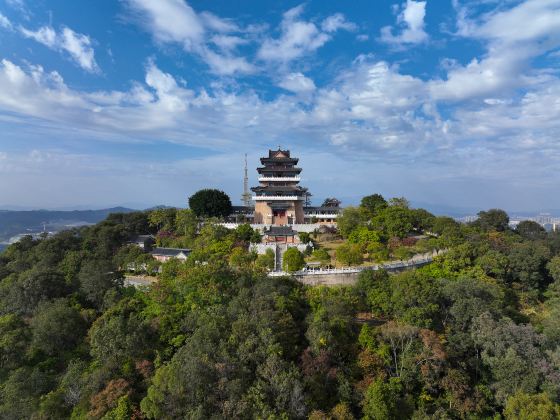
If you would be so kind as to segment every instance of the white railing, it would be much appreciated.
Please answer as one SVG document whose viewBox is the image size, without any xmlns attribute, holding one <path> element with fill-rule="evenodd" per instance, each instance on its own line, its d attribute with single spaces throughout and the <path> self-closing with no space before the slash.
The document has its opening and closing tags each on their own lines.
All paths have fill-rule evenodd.
<svg viewBox="0 0 560 420">
<path fill-rule="evenodd" d="M 290 200 L 302 201 L 306 198 L 298 196 L 297 196 L 252 196 L 252 200 L 257 201 L 292 201 Z"/>
<path fill-rule="evenodd" d="M 433 261 L 434 257 L 444 254 L 447 250 L 441 250 L 430 253 L 420 254 L 415 256 L 408 260 L 402 261 L 395 261 L 367 266 L 353 267 L 331 268 L 307 269 L 301 270 L 293 273 L 279 272 L 270 272 L 269 276 L 273 277 L 278 276 L 286 276 L 291 275 L 302 276 L 328 274 L 358 273 L 365 270 L 378 270 L 382 269 L 389 270 L 393 270 L 402 268 L 415 267 L 430 263 Z"/>
<path fill-rule="evenodd" d="M 259 183 L 260 182 L 275 181 L 297 182 L 295 181 L 299 182 L 301 180 L 300 176 L 288 177 L 277 177 L 263 176 L 258 178 Z"/>
<path fill-rule="evenodd" d="M 310 213 L 304 212 L 304 217 L 309 218 L 314 218 L 312 217 L 319 218 L 337 218 L 339 214 L 337 213 L 328 214 Z"/>
</svg>

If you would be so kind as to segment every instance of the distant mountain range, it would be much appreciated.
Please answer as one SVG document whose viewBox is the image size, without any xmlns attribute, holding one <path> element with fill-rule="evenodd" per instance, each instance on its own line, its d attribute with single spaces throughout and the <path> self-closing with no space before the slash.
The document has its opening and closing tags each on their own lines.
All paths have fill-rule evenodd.
<svg viewBox="0 0 560 420">
<path fill-rule="evenodd" d="M 49 231 L 56 231 L 75 226 L 98 223 L 106 218 L 109 214 L 114 213 L 132 212 L 137 210 L 125 207 L 114 207 L 105 209 L 93 210 L 75 210 L 69 211 L 47 210 L 0 210 L 0 242 L 8 241 L 12 237 L 19 234 L 28 233 L 36 233 L 44 230 Z"/>
</svg>

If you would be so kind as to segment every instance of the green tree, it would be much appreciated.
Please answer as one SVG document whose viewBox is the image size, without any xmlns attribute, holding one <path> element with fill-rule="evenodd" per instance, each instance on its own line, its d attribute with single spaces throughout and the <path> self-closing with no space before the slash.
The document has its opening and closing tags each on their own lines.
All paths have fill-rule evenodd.
<svg viewBox="0 0 560 420">
<path fill-rule="evenodd" d="M 560 405 L 557 404 L 550 400 L 549 396 L 544 393 L 531 395 L 521 392 L 519 392 L 508 398 L 504 412 L 505 420 L 552 420 L 560 418 Z"/>
<path fill-rule="evenodd" d="M 497 401 L 503 404 L 511 396 L 520 391 L 530 394 L 535 393 L 539 385 L 543 380 L 543 372 L 539 367 L 543 360 L 544 356 L 540 350 L 544 338 L 535 332 L 531 325 L 517 325 L 508 318 L 503 318 L 498 321 L 494 320 L 490 314 L 484 313 L 474 320 L 471 329 L 471 335 L 477 348 L 481 355 L 482 362 L 489 368 L 493 379 L 491 387 L 495 393 Z"/>
<path fill-rule="evenodd" d="M 96 360 L 112 369 L 122 366 L 124 362 L 145 357 L 152 353 L 154 337 L 152 327 L 142 317 L 143 304 L 134 299 L 126 298 L 107 311 L 95 321 L 89 331 L 91 354 Z"/>
<path fill-rule="evenodd" d="M 256 252 L 250 252 L 241 247 L 237 247 L 232 250 L 229 259 L 229 263 L 233 268 L 240 269 L 246 269 L 250 268 L 255 261 L 257 257 Z"/>
<path fill-rule="evenodd" d="M 122 274 L 116 270 L 111 262 L 104 260 L 91 260 L 84 262 L 78 276 L 80 284 L 80 289 L 88 301 L 100 309 L 107 291 L 113 289 L 119 290 L 123 284 L 123 278 Z"/>
<path fill-rule="evenodd" d="M 520 222 L 517 226 L 515 230 L 518 234 L 527 239 L 532 240 L 544 239 L 546 236 L 546 230 L 540 225 L 533 221 L 525 220 Z"/>
<path fill-rule="evenodd" d="M 298 232 L 298 236 L 300 240 L 301 243 L 306 244 L 310 242 L 311 242 L 311 237 L 310 233 L 306 232 Z"/>
<path fill-rule="evenodd" d="M 274 270 L 275 259 L 275 255 L 273 250 L 269 248 L 265 250 L 267 251 L 263 254 L 258 255 L 256 260 L 255 263 L 256 267 L 262 269 L 270 271 L 270 270 Z"/>
<path fill-rule="evenodd" d="M 512 281 L 518 283 L 523 291 L 534 289 L 544 288 L 548 279 L 547 264 L 550 258 L 550 252 L 548 248 L 535 242 L 522 243 L 514 244 L 509 254 L 509 275 Z"/>
<path fill-rule="evenodd" d="M 440 302 L 440 290 L 436 282 L 424 273 L 417 271 L 406 271 L 390 277 L 391 285 L 391 302 L 394 315 L 397 320 L 420 327 L 430 328 L 435 327 L 439 324 Z"/>
<path fill-rule="evenodd" d="M 401 399 L 402 387 L 399 378 L 391 378 L 387 383 L 380 379 L 375 380 L 367 389 L 364 397 L 363 406 L 363 410 L 364 418 L 368 420 L 388 420 L 405 418 L 406 408 Z"/>
<path fill-rule="evenodd" d="M 433 227 L 435 216 L 426 210 L 424 209 L 411 209 L 412 222 L 414 229 L 422 232 L 426 231 L 430 231 Z"/>
<path fill-rule="evenodd" d="M 360 265 L 363 261 L 363 254 L 361 249 L 359 245 L 347 244 L 343 244 L 338 247 L 335 252 L 336 261 L 346 266 L 355 265 Z"/>
<path fill-rule="evenodd" d="M 189 198 L 189 206 L 198 217 L 225 217 L 230 215 L 232 211 L 231 201 L 228 195 L 222 191 L 214 189 L 204 189 L 198 191 Z"/>
<path fill-rule="evenodd" d="M 500 232 L 507 230 L 509 221 L 509 217 L 507 213 L 500 209 L 491 209 L 487 211 L 480 211 L 478 214 L 478 219 L 472 224 L 486 231 L 491 230 L 495 230 Z"/>
<path fill-rule="evenodd" d="M 378 194 L 374 194 L 372 195 L 366 196 L 362 198 L 360 205 L 363 208 L 367 211 L 370 217 L 374 217 L 380 211 L 387 207 L 387 202 L 382 195 Z"/>
<path fill-rule="evenodd" d="M 326 264 L 330 262 L 331 258 L 329 254 L 325 248 L 316 248 L 312 253 L 312 258 L 313 260 L 321 262 L 322 264 Z"/>
<path fill-rule="evenodd" d="M 406 198 L 402 197 L 394 197 L 389 200 L 388 205 L 394 207 L 398 207 L 406 209 L 410 209 L 410 203 Z"/>
<path fill-rule="evenodd" d="M 559 283 L 560 285 L 560 256 L 555 256 L 548 262 L 546 267 L 548 271 L 550 276 L 554 279 L 554 281 Z"/>
<path fill-rule="evenodd" d="M 21 366 L 25 361 L 23 356 L 29 344 L 30 338 L 29 332 L 22 318 L 15 314 L 7 314 L 0 316 L 0 371 L 11 370 Z"/>
<path fill-rule="evenodd" d="M 8 311 L 13 311 L 22 314 L 30 314 L 40 302 L 64 296 L 69 290 L 69 289 L 61 272 L 50 269 L 45 271 L 41 270 L 31 270 L 22 275 L 20 279 L 11 286 L 3 303 Z"/>
<path fill-rule="evenodd" d="M 59 299 L 52 302 L 44 302 L 39 305 L 31 322 L 32 337 L 31 348 L 41 351 L 50 356 L 55 356 L 71 350 L 85 337 L 86 327 L 86 323 L 77 310 L 69 306 L 65 299 Z"/>
<path fill-rule="evenodd" d="M 175 226 L 175 221 L 177 209 L 173 208 L 158 208 L 149 212 L 148 219 L 149 225 L 156 228 L 158 230 L 173 230 Z"/>
<path fill-rule="evenodd" d="M 379 215 L 372 219 L 372 223 L 375 228 L 386 232 L 387 236 L 403 238 L 413 229 L 413 219 L 410 209 L 400 206 L 389 206 L 380 213 Z"/>
<path fill-rule="evenodd" d="M 175 226 L 177 230 L 182 235 L 190 239 L 194 239 L 196 235 L 198 227 L 198 220 L 195 213 L 189 209 L 181 209 L 177 210 L 175 218 Z"/>
<path fill-rule="evenodd" d="M 353 230 L 360 226 L 365 224 L 367 220 L 367 215 L 362 208 L 356 207 L 346 207 L 341 214 L 337 220 L 337 228 L 340 233 L 343 237 L 348 237 Z"/>
<path fill-rule="evenodd" d="M 358 292 L 366 303 L 373 316 L 385 318 L 392 315 L 391 295 L 392 297 L 391 282 L 388 273 L 384 270 L 364 270 L 359 273 L 356 288 Z"/>
<path fill-rule="evenodd" d="M 295 247 L 290 247 L 285 251 L 283 256 L 282 267 L 284 271 L 292 273 L 302 269 L 305 265 L 304 255 Z"/>
<path fill-rule="evenodd" d="M 354 244 L 358 244 L 362 248 L 362 252 L 366 251 L 368 247 L 373 246 L 380 243 L 381 240 L 379 232 L 372 230 L 365 226 L 359 226 L 351 232 L 348 236 L 348 242 Z"/>
</svg>

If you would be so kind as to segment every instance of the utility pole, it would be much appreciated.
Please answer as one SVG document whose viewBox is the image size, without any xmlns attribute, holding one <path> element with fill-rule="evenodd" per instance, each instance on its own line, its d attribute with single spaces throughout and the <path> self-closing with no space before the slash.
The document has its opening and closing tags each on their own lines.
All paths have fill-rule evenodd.
<svg viewBox="0 0 560 420">
<path fill-rule="evenodd" d="M 245 154 L 244 178 L 243 187 L 242 202 L 245 207 L 250 207 L 251 205 L 251 194 L 249 193 L 248 182 L 248 175 L 247 158 L 247 154 Z"/>
</svg>

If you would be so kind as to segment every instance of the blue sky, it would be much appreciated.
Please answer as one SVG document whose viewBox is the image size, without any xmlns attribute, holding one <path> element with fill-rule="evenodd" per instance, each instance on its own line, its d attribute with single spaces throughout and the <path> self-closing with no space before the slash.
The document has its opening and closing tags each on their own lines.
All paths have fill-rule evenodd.
<svg viewBox="0 0 560 420">
<path fill-rule="evenodd" d="M 355 203 L 364 195 L 378 192 L 388 197 L 405 196 L 414 202 L 478 208 L 500 207 L 512 210 L 560 208 L 560 195 L 555 193 L 560 181 L 560 0 L 498 1 L 356 1 L 351 2 L 127 0 L 109 1 L 0 0 L 0 207 L 9 205 L 48 208 L 125 204 L 145 207 L 154 204 L 183 205 L 190 194 L 203 187 L 223 188 L 238 203 L 242 187 L 244 153 L 248 153 L 252 185 L 256 183 L 257 158 L 280 145 L 300 157 L 303 181 L 319 203 L 326 196 L 340 197 L 345 205 Z"/>
</svg>

